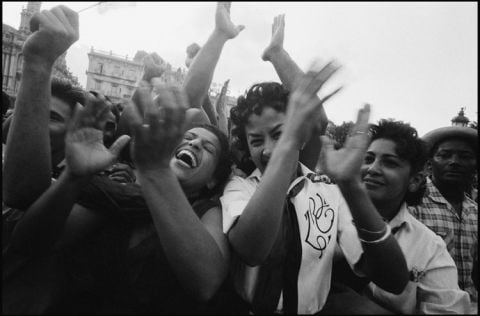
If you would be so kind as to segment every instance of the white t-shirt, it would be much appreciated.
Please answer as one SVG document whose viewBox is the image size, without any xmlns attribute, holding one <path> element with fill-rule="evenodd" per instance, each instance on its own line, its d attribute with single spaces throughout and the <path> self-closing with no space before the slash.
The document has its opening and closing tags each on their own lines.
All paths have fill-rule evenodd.
<svg viewBox="0 0 480 316">
<path fill-rule="evenodd" d="M 358 262 L 363 252 L 348 206 L 336 185 L 324 183 L 313 177 L 306 177 L 313 172 L 301 164 L 303 176 L 296 178 L 290 185 L 288 193 L 303 179 L 305 185 L 295 196 L 290 198 L 291 203 L 295 206 L 302 247 L 302 257 L 298 280 L 298 314 L 311 314 L 320 311 L 324 305 L 330 289 L 332 265 L 336 242 L 340 245 L 344 255 L 351 266 Z M 223 217 L 223 229 L 226 234 L 237 218 L 243 211 L 256 189 L 261 179 L 261 174 L 258 169 L 245 179 L 234 176 L 227 185 L 221 198 Z M 234 265 L 234 275 L 236 290 L 247 301 L 252 303 L 259 267 L 250 267 L 237 261 Z M 283 303 L 281 296 L 277 309 L 282 310 Z"/>
</svg>

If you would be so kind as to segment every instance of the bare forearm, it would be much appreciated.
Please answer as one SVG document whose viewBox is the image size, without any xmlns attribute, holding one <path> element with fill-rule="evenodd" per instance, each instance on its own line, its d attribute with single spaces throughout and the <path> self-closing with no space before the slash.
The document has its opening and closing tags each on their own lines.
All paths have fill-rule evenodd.
<svg viewBox="0 0 480 316">
<path fill-rule="evenodd" d="M 271 54 L 270 61 L 274 67 L 282 83 L 288 91 L 293 91 L 295 81 L 297 77 L 304 74 L 304 73 L 290 56 L 284 49 L 280 49 Z M 314 130 L 311 137 L 300 152 L 300 162 L 306 165 L 309 169 L 314 170 L 319 157 L 321 146 L 321 142 L 317 136 L 325 133 L 328 122 L 328 118 L 322 105 L 319 115 L 320 121 L 316 128 L 320 130 Z M 320 100 L 317 96 L 318 102 L 320 102 Z"/>
<path fill-rule="evenodd" d="M 33 255 L 40 254 L 49 249 L 60 237 L 64 229 L 65 223 L 70 213 L 82 186 L 88 181 L 88 178 L 79 178 L 73 176 L 66 170 L 57 181 L 36 201 L 31 206 L 17 225 L 12 235 L 11 250 L 17 252 L 25 253 Z"/>
<path fill-rule="evenodd" d="M 227 271 L 227 261 L 213 238 L 193 210 L 182 190 L 174 173 L 168 169 L 147 172 L 140 171 L 140 181 L 145 198 L 153 219 L 156 230 L 161 242 L 162 247 L 178 278 L 184 287 L 196 297 L 202 300 L 206 300 L 214 294 L 223 281 Z"/>
<path fill-rule="evenodd" d="M 227 117 L 223 114 L 219 114 L 218 123 L 218 128 L 228 136 L 229 135 L 228 126 L 228 122 Z"/>
<path fill-rule="evenodd" d="M 203 101 L 202 106 L 203 111 L 206 113 L 209 119 L 211 124 L 215 126 L 218 126 L 218 123 L 216 117 L 216 112 L 212 104 L 208 95 L 206 95 Z"/>
<path fill-rule="evenodd" d="M 362 267 L 364 271 L 372 281 L 384 289 L 391 292 L 398 294 L 402 292 L 408 281 L 408 271 L 404 255 L 400 247 L 394 237 L 391 235 L 386 240 L 378 243 L 361 243 L 364 251 Z M 384 230 L 386 225 L 377 211 L 370 199 L 365 189 L 359 181 L 352 180 L 348 182 L 342 182 L 338 183 L 340 189 L 350 209 L 356 227 L 375 232 Z"/>
<path fill-rule="evenodd" d="M 227 40 L 227 38 L 221 33 L 214 31 L 205 44 L 200 50 L 191 65 L 187 74 L 187 76 L 184 82 L 184 87 L 188 97 L 191 107 L 200 108 L 211 84 L 215 68 L 218 62 L 223 47 Z"/>
<path fill-rule="evenodd" d="M 14 207 L 25 209 L 32 203 L 50 186 L 51 178 L 51 154 L 49 130 L 49 117 L 51 94 L 50 82 L 52 69 L 50 66 L 25 62 L 22 75 L 22 79 L 15 106 L 15 111 L 8 135 L 5 159 L 3 185 L 4 198 L 7 205 Z"/>
<path fill-rule="evenodd" d="M 287 191 L 298 162 L 298 151 L 289 146 L 283 144 L 279 141 L 265 171 L 260 184 L 256 191 L 248 203 L 238 221 L 232 228 L 229 233 L 229 239 L 233 247 L 246 263 L 252 266 L 261 264 L 267 257 L 272 247 L 281 226 L 284 205 Z"/>
</svg>

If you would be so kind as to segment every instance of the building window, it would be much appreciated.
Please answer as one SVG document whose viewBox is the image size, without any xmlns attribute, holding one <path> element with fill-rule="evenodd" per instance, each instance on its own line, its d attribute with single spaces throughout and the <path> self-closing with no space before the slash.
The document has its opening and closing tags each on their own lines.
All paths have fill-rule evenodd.
<svg viewBox="0 0 480 316">
<path fill-rule="evenodd" d="M 96 79 L 95 78 L 94 88 L 95 90 L 100 91 L 101 89 L 101 81 Z"/>
<path fill-rule="evenodd" d="M 120 70 L 121 72 L 120 66 L 116 65 L 114 67 L 113 75 L 119 77 L 120 75 Z"/>
<path fill-rule="evenodd" d="M 103 65 L 104 67 L 103 63 L 98 63 L 97 67 L 97 71 L 98 73 L 103 74 Z"/>
</svg>

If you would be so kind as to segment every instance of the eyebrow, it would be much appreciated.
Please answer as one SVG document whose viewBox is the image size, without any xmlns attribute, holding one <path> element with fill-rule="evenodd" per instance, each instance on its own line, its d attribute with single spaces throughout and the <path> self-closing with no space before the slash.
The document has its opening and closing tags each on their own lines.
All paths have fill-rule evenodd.
<svg viewBox="0 0 480 316">
<path fill-rule="evenodd" d="M 380 156 L 388 158 L 395 158 L 399 160 L 405 160 L 403 159 L 397 155 L 391 154 L 383 154 Z M 367 151 L 366 154 L 375 155 L 376 155 L 375 153 L 371 151 Z"/>
<path fill-rule="evenodd" d="M 203 139 L 201 139 L 202 145 L 206 143 L 212 145 L 215 149 L 215 151 L 218 151 L 217 146 L 215 146 L 215 144 L 209 140 Z M 193 137 L 198 137 L 198 134 L 197 134 L 193 132 L 186 132 L 185 135 L 189 134 L 190 135 L 195 136 Z"/>
<path fill-rule="evenodd" d="M 269 133 L 275 133 L 283 124 L 284 123 L 279 123 L 270 130 Z M 247 136 L 254 137 L 260 137 L 263 135 L 259 134 L 253 133 L 248 133 Z"/>
</svg>

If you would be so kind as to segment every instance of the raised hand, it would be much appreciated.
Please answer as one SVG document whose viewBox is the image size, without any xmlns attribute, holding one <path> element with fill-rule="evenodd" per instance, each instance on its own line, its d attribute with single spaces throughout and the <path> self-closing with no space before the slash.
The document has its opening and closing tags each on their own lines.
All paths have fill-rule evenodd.
<svg viewBox="0 0 480 316">
<path fill-rule="evenodd" d="M 70 172 L 77 176 L 85 176 L 92 175 L 107 168 L 114 163 L 123 147 L 128 143 L 130 136 L 123 135 L 117 139 L 109 149 L 104 146 L 103 139 L 103 128 L 110 111 L 110 106 L 103 96 L 99 94 L 95 96 L 89 93 L 86 99 L 86 104 L 84 108 L 77 104 L 74 116 L 67 129 L 65 154 L 67 167 Z"/>
<path fill-rule="evenodd" d="M 216 110 L 218 115 L 226 115 L 225 110 L 226 112 L 226 104 L 225 100 L 228 88 L 228 86 L 230 79 L 228 79 L 224 84 L 222 88 L 219 96 L 216 103 Z"/>
<path fill-rule="evenodd" d="M 64 53 L 79 37 L 79 26 L 78 13 L 65 6 L 61 5 L 49 10 L 44 10 L 36 14 L 32 17 L 30 27 L 33 34 L 28 37 L 24 44 L 22 51 L 26 62 L 45 63 L 50 66 L 54 63 L 56 59 Z"/>
<path fill-rule="evenodd" d="M 137 113 L 132 123 L 132 128 L 134 137 L 133 142 L 132 154 L 133 160 L 137 168 L 141 171 L 169 168 L 171 158 L 173 157 L 174 151 L 183 137 L 185 129 L 185 113 L 188 106 L 187 97 L 182 89 L 175 87 L 166 87 L 161 89 L 159 96 L 154 101 L 146 88 L 138 88 L 139 96 L 136 101 L 136 105 L 145 109 L 144 119 Z"/>
<path fill-rule="evenodd" d="M 283 14 L 275 17 L 272 26 L 272 35 L 270 43 L 264 51 L 261 58 L 265 61 L 271 60 L 271 55 L 279 51 L 283 50 L 284 35 L 285 25 L 285 15 Z"/>
<path fill-rule="evenodd" d="M 294 145 L 300 148 L 310 137 L 313 125 L 317 122 L 324 101 L 337 93 L 340 89 L 340 87 L 320 101 L 316 94 L 335 72 L 341 67 L 332 61 L 328 63 L 319 70 L 314 70 L 317 66 L 312 66 L 310 70 L 305 74 L 300 75 L 295 81 L 294 88 L 290 96 L 286 114 L 287 118 L 282 136 L 294 142 Z"/>
<path fill-rule="evenodd" d="M 215 31 L 220 33 L 224 35 L 228 39 L 234 38 L 246 27 L 243 25 L 239 25 L 237 26 L 232 23 L 230 16 L 230 12 L 231 2 L 218 2 L 216 11 L 215 20 Z"/>
<path fill-rule="evenodd" d="M 366 151 L 368 147 L 370 138 L 368 134 L 368 123 L 370 112 L 370 107 L 367 103 L 363 108 L 359 110 L 356 123 L 352 129 L 349 136 L 346 141 L 344 147 L 338 150 L 334 150 L 334 142 L 327 136 L 321 136 L 322 140 L 322 147 L 320 155 L 320 160 L 321 168 L 327 175 L 338 183 L 348 181 L 356 178 L 360 181 L 360 170 Z"/>
<path fill-rule="evenodd" d="M 144 71 L 143 80 L 150 82 L 151 79 L 157 77 L 161 77 L 164 72 L 165 72 L 166 68 L 160 57 L 157 53 L 152 53 L 147 55 L 146 55 L 143 60 L 144 66 Z"/>
</svg>

